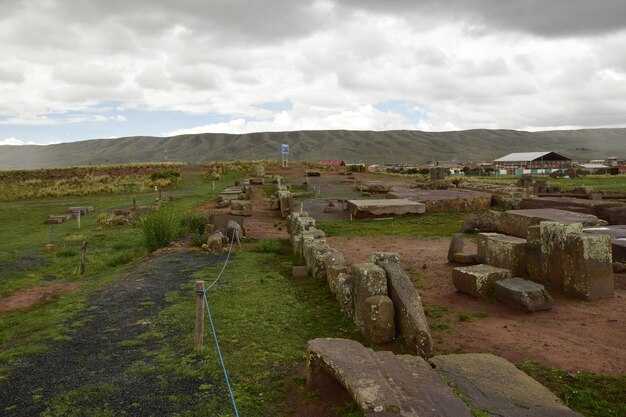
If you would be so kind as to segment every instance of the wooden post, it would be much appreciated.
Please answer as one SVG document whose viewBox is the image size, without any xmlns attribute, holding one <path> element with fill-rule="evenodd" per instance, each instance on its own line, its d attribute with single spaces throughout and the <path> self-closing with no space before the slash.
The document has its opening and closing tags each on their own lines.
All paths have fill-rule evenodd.
<svg viewBox="0 0 626 417">
<path fill-rule="evenodd" d="M 80 274 L 84 274 L 85 270 L 86 257 L 87 245 L 87 241 L 84 241 L 82 247 L 81 261 L 80 268 Z"/>
<path fill-rule="evenodd" d="M 212 189 L 214 192 L 215 188 L 215 181 L 212 181 Z"/>
<path fill-rule="evenodd" d="M 194 343 L 196 349 L 201 349 L 203 346 L 204 322 L 205 313 L 204 308 L 204 281 L 196 281 L 195 287 L 196 289 L 196 317 L 195 326 Z"/>
<path fill-rule="evenodd" d="M 77 221 L 78 229 L 80 229 L 81 225 L 81 212 L 79 209 L 77 212 Z"/>
</svg>

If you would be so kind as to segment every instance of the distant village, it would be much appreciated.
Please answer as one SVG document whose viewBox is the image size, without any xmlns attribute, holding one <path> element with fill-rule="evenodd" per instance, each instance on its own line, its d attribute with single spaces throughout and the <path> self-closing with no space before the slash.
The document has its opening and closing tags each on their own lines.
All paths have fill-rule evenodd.
<svg viewBox="0 0 626 417">
<path fill-rule="evenodd" d="M 488 162 L 448 163 L 434 161 L 426 164 L 371 164 L 373 165 L 347 163 L 343 160 L 326 160 L 318 161 L 319 165 L 334 166 L 344 166 L 352 170 L 378 172 L 382 171 L 406 174 L 428 174 L 433 168 L 444 169 L 448 175 L 466 175 L 485 176 L 534 174 L 539 175 L 546 175 L 573 172 L 579 175 L 596 174 L 608 174 L 613 175 L 626 174 L 626 158 L 609 157 L 605 159 L 597 159 L 584 162 L 575 161 L 561 154 L 551 151 L 545 152 L 532 152 L 512 153 Z"/>
</svg>

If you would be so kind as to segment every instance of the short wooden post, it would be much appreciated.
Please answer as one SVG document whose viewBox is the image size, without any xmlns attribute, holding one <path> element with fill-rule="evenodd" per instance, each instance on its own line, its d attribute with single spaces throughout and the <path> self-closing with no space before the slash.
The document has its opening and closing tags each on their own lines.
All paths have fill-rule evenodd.
<svg viewBox="0 0 626 417">
<path fill-rule="evenodd" d="M 196 314 L 195 329 L 194 340 L 195 348 L 199 349 L 203 347 L 204 321 L 205 314 L 204 307 L 204 281 L 196 281 L 195 287 L 196 291 Z"/>
<path fill-rule="evenodd" d="M 81 211 L 79 210 L 75 213 L 77 213 L 77 221 L 78 229 L 82 228 L 81 227 Z"/>
<path fill-rule="evenodd" d="M 85 270 L 86 257 L 87 247 L 87 241 L 84 241 L 81 250 L 82 248 L 81 259 L 80 270 L 80 274 L 84 274 Z"/>
<path fill-rule="evenodd" d="M 212 189 L 214 192 L 215 188 L 215 181 L 212 181 Z"/>
</svg>

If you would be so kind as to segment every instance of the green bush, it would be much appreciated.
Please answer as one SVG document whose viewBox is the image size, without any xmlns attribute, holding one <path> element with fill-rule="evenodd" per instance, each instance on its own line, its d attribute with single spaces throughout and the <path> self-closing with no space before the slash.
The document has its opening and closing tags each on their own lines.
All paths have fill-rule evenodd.
<svg viewBox="0 0 626 417">
<path fill-rule="evenodd" d="M 180 175 L 180 173 L 176 171 L 170 170 L 165 171 L 155 172 L 149 177 L 153 181 L 162 180 L 166 180 L 170 181 L 174 183 L 179 179 Z"/>
<path fill-rule="evenodd" d="M 179 236 L 180 228 L 180 220 L 177 212 L 169 208 L 162 208 L 164 209 L 150 211 L 143 216 L 141 222 L 141 229 L 145 244 L 148 250 L 152 251 L 168 245 L 172 240 Z"/>
<path fill-rule="evenodd" d="M 203 234 L 204 230 L 204 226 L 209 222 L 208 216 L 204 214 L 193 212 L 187 212 L 182 215 L 180 220 L 181 232 L 185 234 Z"/>
</svg>

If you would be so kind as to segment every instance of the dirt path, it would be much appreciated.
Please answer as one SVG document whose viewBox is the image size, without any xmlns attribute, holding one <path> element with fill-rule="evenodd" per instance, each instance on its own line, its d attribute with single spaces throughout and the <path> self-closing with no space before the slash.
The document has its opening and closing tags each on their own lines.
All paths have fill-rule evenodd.
<svg viewBox="0 0 626 417">
<path fill-rule="evenodd" d="M 156 255 L 89 299 L 89 307 L 82 318 L 76 319 L 86 323 L 73 332 L 70 340 L 54 344 L 43 354 L 24 357 L 19 365 L 15 366 L 0 390 L 0 414 L 10 411 L 8 415 L 29 417 L 38 415 L 47 409 L 50 415 L 63 415 L 63 407 L 80 414 L 81 407 L 87 407 L 91 412 L 99 407 L 111 410 L 117 415 L 137 416 L 156 415 L 170 415 L 191 406 L 187 401 L 178 399 L 176 394 L 196 392 L 199 385 L 204 383 L 212 388 L 204 393 L 219 396 L 226 395 L 221 378 L 211 382 L 204 379 L 181 378 L 162 381 L 150 373 L 137 372 L 138 366 L 149 367 L 156 364 L 157 358 L 149 353 L 160 347 L 161 339 L 148 339 L 141 343 L 135 343 L 138 337 L 147 332 L 156 321 L 160 311 L 168 305 L 166 293 L 180 290 L 180 285 L 189 281 L 195 272 L 223 260 L 221 256 L 212 256 L 204 253 L 171 251 Z"/>
<path fill-rule="evenodd" d="M 439 323 L 432 329 L 436 342 L 437 353 L 464 352 L 489 352 L 502 356 L 515 363 L 531 360 L 568 370 L 583 370 L 601 373 L 617 373 L 622 374 L 626 372 L 626 345 L 623 338 L 626 333 L 626 274 L 615 274 L 616 292 L 615 298 L 590 302 L 586 302 L 558 297 L 552 310 L 530 314 L 518 312 L 500 303 L 481 301 L 456 291 L 451 282 L 451 269 L 457 265 L 446 262 L 449 238 L 426 240 L 389 237 L 375 238 L 354 238 L 334 237 L 328 239 L 329 245 L 343 252 L 347 263 L 367 262 L 373 251 L 387 251 L 400 253 L 403 267 L 414 277 L 414 282 L 427 306 L 437 309 L 444 308 L 441 318 L 429 321 Z M 460 321 L 458 312 L 478 312 L 487 313 L 487 317 Z"/>
</svg>

